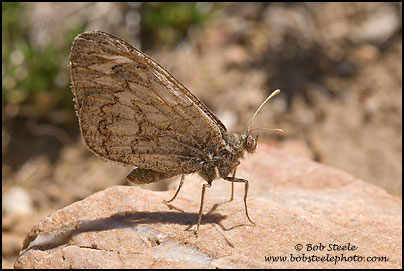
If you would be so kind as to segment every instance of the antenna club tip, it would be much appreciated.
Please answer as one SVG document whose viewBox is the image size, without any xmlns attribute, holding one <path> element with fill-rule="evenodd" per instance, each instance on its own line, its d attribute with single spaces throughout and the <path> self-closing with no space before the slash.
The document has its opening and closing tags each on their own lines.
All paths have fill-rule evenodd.
<svg viewBox="0 0 404 271">
<path fill-rule="evenodd" d="M 276 132 L 281 134 L 285 134 L 285 133 L 283 129 L 275 128 L 277 129 L 271 129 L 271 131 Z"/>
</svg>

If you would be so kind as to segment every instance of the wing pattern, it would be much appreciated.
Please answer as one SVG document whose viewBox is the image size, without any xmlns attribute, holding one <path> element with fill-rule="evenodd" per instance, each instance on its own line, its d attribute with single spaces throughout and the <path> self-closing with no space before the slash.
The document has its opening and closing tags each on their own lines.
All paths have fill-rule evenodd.
<svg viewBox="0 0 404 271">
<path fill-rule="evenodd" d="M 90 31 L 79 35 L 73 43 L 70 56 L 70 73 L 73 91 L 75 98 L 75 105 L 83 138 L 88 147 L 95 153 L 105 159 L 146 169 L 177 173 L 190 173 L 199 170 L 201 161 L 214 149 L 220 146 L 225 146 L 224 136 L 227 132 L 225 127 L 210 110 L 169 73 L 153 60 L 124 41 L 109 34 L 99 31 Z"/>
</svg>

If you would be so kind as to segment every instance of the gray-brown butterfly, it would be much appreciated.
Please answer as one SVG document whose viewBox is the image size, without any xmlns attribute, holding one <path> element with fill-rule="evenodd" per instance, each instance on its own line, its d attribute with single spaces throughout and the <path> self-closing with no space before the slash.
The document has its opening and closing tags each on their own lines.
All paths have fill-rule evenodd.
<svg viewBox="0 0 404 271">
<path fill-rule="evenodd" d="M 127 177 L 128 181 L 138 184 L 142 184 L 160 181 L 181 174 L 181 180 L 177 190 L 170 202 L 175 199 L 184 181 L 184 174 L 197 173 L 208 183 L 203 184 L 196 235 L 200 226 L 204 202 L 205 188 L 210 187 L 213 180 L 219 178 L 232 182 L 231 201 L 234 193 L 234 182 L 243 182 L 245 186 L 244 202 L 246 215 L 249 221 L 254 224 L 248 214 L 247 203 L 248 181 L 235 177 L 236 171 L 244 152 L 252 153 L 256 150 L 257 138 L 251 137 L 251 122 L 264 103 L 280 91 L 274 91 L 257 110 L 248 125 L 247 131 L 243 134 L 230 134 L 222 123 L 207 107 L 168 72 L 148 56 L 136 49 L 126 42 L 110 34 L 99 31 L 89 31 L 78 35 L 73 42 L 70 55 L 70 73 L 75 103 L 75 107 L 84 141 L 90 150 L 102 158 L 127 165 L 132 165 L 136 167 Z M 271 130 L 282 132 L 279 128 Z"/>
</svg>

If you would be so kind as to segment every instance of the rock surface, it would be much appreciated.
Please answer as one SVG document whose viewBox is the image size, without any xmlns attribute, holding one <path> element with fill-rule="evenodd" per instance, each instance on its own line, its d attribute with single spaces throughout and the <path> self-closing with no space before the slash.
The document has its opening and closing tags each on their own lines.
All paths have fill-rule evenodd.
<svg viewBox="0 0 404 271">
<path fill-rule="evenodd" d="M 402 268 L 402 200 L 392 196 L 381 189 L 366 183 L 346 173 L 312 161 L 306 158 L 293 156 L 273 147 L 261 143 L 255 155 L 249 156 L 239 166 L 236 176 L 250 180 L 248 199 L 249 214 L 256 226 L 250 225 L 245 215 L 243 202 L 244 184 L 235 184 L 235 199 L 229 203 L 231 184 L 221 180 L 216 180 L 206 193 L 203 217 L 198 239 L 194 236 L 200 202 L 202 179 L 195 174 L 186 176 L 185 183 L 176 199 L 171 204 L 164 204 L 163 200 L 170 199 L 175 191 L 175 186 L 169 192 L 154 192 L 135 187 L 113 186 L 57 211 L 35 225 L 24 241 L 24 247 L 15 264 L 15 268 L 311 268 Z"/>
</svg>

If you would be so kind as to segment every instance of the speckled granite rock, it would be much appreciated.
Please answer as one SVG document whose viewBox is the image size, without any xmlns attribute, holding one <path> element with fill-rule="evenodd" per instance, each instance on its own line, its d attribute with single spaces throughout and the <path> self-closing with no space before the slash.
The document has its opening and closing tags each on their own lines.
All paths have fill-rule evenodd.
<svg viewBox="0 0 404 271">
<path fill-rule="evenodd" d="M 245 158 L 238 169 L 237 176 L 250 180 L 250 189 L 248 199 L 250 217 L 255 221 L 256 226 L 251 226 L 245 216 L 242 198 L 244 190 L 243 184 L 236 184 L 235 201 L 229 202 L 231 184 L 218 179 L 206 192 L 204 215 L 198 239 L 194 235 L 199 207 L 202 180 L 196 175 L 187 175 L 183 188 L 175 201 L 170 204 L 162 203 L 174 194 L 176 187 L 167 192 L 154 192 L 135 187 L 117 186 L 111 187 L 53 213 L 35 226 L 24 242 L 24 248 L 15 264 L 15 268 L 311 268 L 402 268 L 402 200 L 392 196 L 383 190 L 353 177 L 346 173 L 309 160 L 305 158 L 294 156 L 261 143 L 256 154 Z"/>
</svg>

